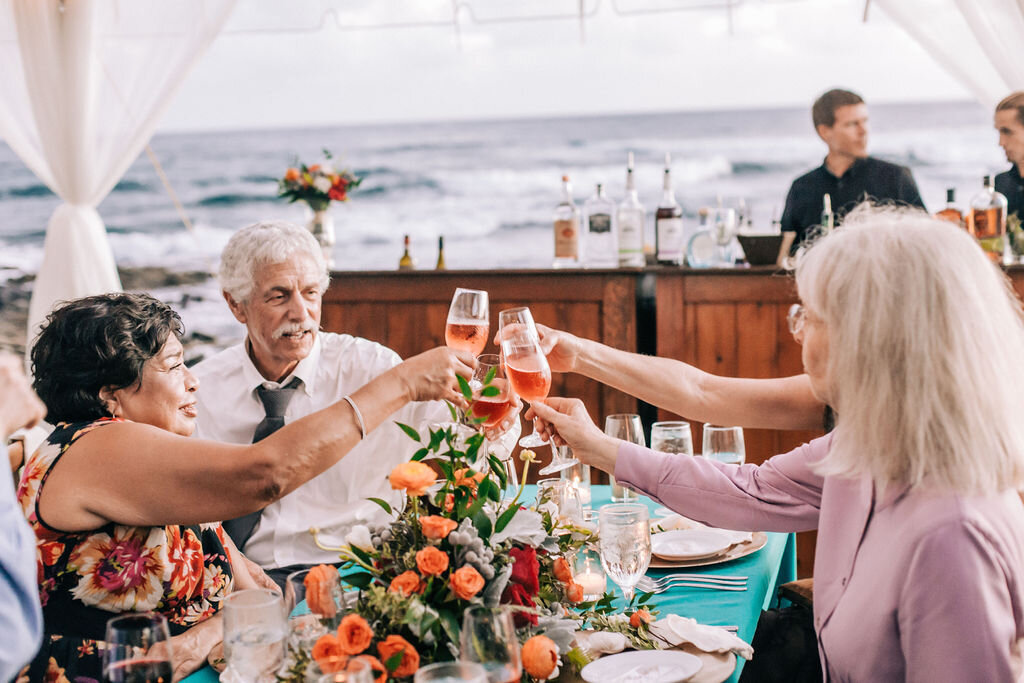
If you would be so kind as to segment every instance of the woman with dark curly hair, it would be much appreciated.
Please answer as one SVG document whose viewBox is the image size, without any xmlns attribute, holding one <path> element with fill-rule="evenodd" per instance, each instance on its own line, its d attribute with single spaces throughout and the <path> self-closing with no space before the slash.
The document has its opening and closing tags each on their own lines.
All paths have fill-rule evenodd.
<svg viewBox="0 0 1024 683">
<path fill-rule="evenodd" d="M 115 613 L 156 610 L 167 618 L 174 642 L 176 680 L 200 666 L 222 635 L 217 613 L 223 598 L 234 589 L 273 585 L 254 564 L 247 562 L 216 522 L 259 510 L 336 463 L 368 432 L 409 401 L 444 399 L 463 404 L 455 375 L 471 376 L 470 357 L 441 347 L 408 359 L 334 405 L 285 425 L 256 444 L 241 446 L 192 439 L 198 382 L 183 362 L 181 319 L 169 306 L 147 295 L 126 293 L 87 297 L 63 305 L 50 314 L 31 352 L 36 389 L 57 429 L 26 463 L 17 495 L 37 539 L 39 585 L 46 632 L 42 649 L 28 669 L 29 680 L 99 681 L 105 623 Z"/>
</svg>

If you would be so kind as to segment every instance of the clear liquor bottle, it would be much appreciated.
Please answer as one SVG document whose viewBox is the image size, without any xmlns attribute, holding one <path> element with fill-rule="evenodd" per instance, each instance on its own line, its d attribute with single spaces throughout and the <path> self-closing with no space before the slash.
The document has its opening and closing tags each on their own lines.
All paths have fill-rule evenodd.
<svg viewBox="0 0 1024 683">
<path fill-rule="evenodd" d="M 618 244 L 615 220 L 615 203 L 606 196 L 602 183 L 598 183 L 594 194 L 584 202 L 584 222 L 587 230 L 584 242 L 585 266 L 589 268 L 613 268 L 618 266 Z"/>
<path fill-rule="evenodd" d="M 999 262 L 1002 258 L 1005 246 L 1007 210 L 1007 200 L 1004 195 L 995 190 L 991 176 L 986 175 L 983 180 L 984 188 L 971 199 L 967 220 L 968 231 L 976 238 L 983 249 L 993 261 Z"/>
<path fill-rule="evenodd" d="M 947 188 L 946 193 L 946 207 L 935 214 L 937 218 L 949 221 L 961 227 L 964 227 L 964 218 L 962 213 L 956 205 L 955 194 L 955 188 Z"/>
<path fill-rule="evenodd" d="M 562 197 L 554 212 L 554 248 L 555 256 L 553 264 L 554 268 L 575 267 L 579 266 L 580 213 L 572 198 L 569 176 L 562 175 Z"/>
<path fill-rule="evenodd" d="M 666 152 L 663 182 L 663 197 L 657 208 L 655 219 L 656 257 L 658 263 L 672 265 L 682 265 L 684 256 L 683 231 L 682 209 L 675 198 L 671 177 L 670 164 L 670 155 Z"/>
<path fill-rule="evenodd" d="M 825 235 L 829 234 L 835 228 L 835 217 L 833 212 L 830 194 L 826 193 L 823 196 L 823 209 L 821 217 L 821 233 Z"/>
<path fill-rule="evenodd" d="M 645 265 L 643 246 L 643 235 L 645 220 L 645 208 L 639 201 L 634 178 L 634 161 L 633 152 L 628 152 L 628 159 L 626 181 L 626 196 L 619 205 L 617 214 L 618 236 L 618 260 L 619 266 L 628 267 L 641 267 Z"/>
</svg>

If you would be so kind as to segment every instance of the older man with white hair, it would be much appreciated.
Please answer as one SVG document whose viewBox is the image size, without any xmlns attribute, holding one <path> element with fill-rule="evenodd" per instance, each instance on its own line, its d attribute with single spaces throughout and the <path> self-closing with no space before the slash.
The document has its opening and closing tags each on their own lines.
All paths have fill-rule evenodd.
<svg viewBox="0 0 1024 683">
<path fill-rule="evenodd" d="M 306 229 L 284 222 L 263 222 L 243 228 L 230 239 L 222 254 L 219 277 L 224 296 L 235 318 L 246 326 L 246 339 L 193 367 L 203 386 L 198 399 L 198 436 L 237 444 L 257 441 L 284 424 L 338 401 L 401 361 L 395 352 L 375 342 L 353 336 L 320 331 L 322 298 L 330 278 L 320 246 Z M 384 510 L 366 498 L 373 496 L 398 504 L 402 498 L 389 487 L 386 477 L 394 466 L 409 459 L 418 447 L 394 422 L 401 422 L 421 429 L 451 419 L 444 403 L 410 403 L 392 416 L 391 420 L 371 432 L 339 463 L 256 514 L 225 522 L 225 528 L 248 557 L 259 564 L 281 585 L 289 573 L 319 563 L 337 563 L 337 552 L 320 548 L 309 530 L 318 527 L 327 545 L 338 546 L 355 527 L 384 521 Z M 518 421 L 510 421 L 515 427 L 502 439 L 510 441 L 518 435 Z"/>
</svg>

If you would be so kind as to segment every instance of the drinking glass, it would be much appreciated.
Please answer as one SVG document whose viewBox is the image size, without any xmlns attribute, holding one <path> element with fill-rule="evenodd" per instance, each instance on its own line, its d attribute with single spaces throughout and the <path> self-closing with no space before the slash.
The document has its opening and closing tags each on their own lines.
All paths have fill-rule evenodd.
<svg viewBox="0 0 1024 683">
<path fill-rule="evenodd" d="M 482 606 L 473 606 L 465 609 L 460 637 L 460 660 L 479 663 L 485 670 L 488 683 L 509 683 L 518 682 L 522 674 L 522 666 L 520 648 L 514 625 L 512 611 L 506 607 L 490 608 Z"/>
<path fill-rule="evenodd" d="M 335 672 L 322 675 L 318 680 L 318 683 L 374 683 L 375 675 L 371 666 L 366 662 L 353 657 L 349 657 L 342 670 Z"/>
<path fill-rule="evenodd" d="M 639 415 L 635 414 L 614 414 L 606 417 L 605 428 L 605 433 L 615 438 L 644 446 L 645 440 Z M 614 477 L 610 477 L 612 490 L 611 499 L 616 502 L 625 502 L 638 499 L 638 495 L 633 491 L 618 484 Z"/>
<path fill-rule="evenodd" d="M 339 577 L 336 572 L 328 575 L 326 580 L 318 585 L 318 595 L 312 595 L 305 584 L 311 569 L 304 569 L 289 574 L 286 579 L 284 592 L 285 610 L 288 617 L 288 642 L 294 649 L 310 649 L 319 637 L 337 629 L 343 614 L 341 607 L 342 593 Z"/>
<path fill-rule="evenodd" d="M 477 365 L 470 382 L 474 397 L 470 407 L 472 417 L 485 419 L 480 423 L 474 422 L 474 426 L 481 428 L 493 427 L 501 422 L 507 415 L 514 401 L 514 395 L 509 386 L 501 361 L 500 354 L 482 354 L 476 357 Z M 490 390 L 485 393 L 492 395 L 482 395 L 489 374 L 491 378 L 489 386 L 494 387 L 497 391 Z"/>
<path fill-rule="evenodd" d="M 424 666 L 418 669 L 413 678 L 413 683 L 487 683 L 488 679 L 486 670 L 478 663 L 466 661 L 456 661 L 454 662 L 440 662 Z"/>
<path fill-rule="evenodd" d="M 636 584 L 648 569 L 651 559 L 651 550 L 649 512 L 646 505 L 635 503 L 630 504 L 614 504 L 602 506 L 599 511 L 599 542 L 601 561 L 606 573 L 619 587 L 627 604 L 632 600 Z"/>
<path fill-rule="evenodd" d="M 600 599 L 607 589 L 607 577 L 601 559 L 599 547 L 588 544 L 578 549 L 573 558 L 573 581 L 581 586 L 583 590 L 583 600 L 588 602 Z"/>
<path fill-rule="evenodd" d="M 457 288 L 452 298 L 446 323 L 445 336 L 446 345 L 450 348 L 471 352 L 474 357 L 481 354 L 487 343 L 489 332 L 489 310 L 488 295 L 487 291 Z"/>
<path fill-rule="evenodd" d="M 561 471 L 561 477 L 568 482 L 579 491 L 580 499 L 583 506 L 586 510 L 590 508 L 592 499 L 590 467 L 581 463 L 575 465 Z"/>
<path fill-rule="evenodd" d="M 724 463 L 741 465 L 745 462 L 745 451 L 743 431 L 741 427 L 727 427 L 717 426 L 706 423 L 703 428 L 703 435 L 702 450 L 704 456 Z"/>
<path fill-rule="evenodd" d="M 227 666 L 236 676 L 236 680 L 251 681 L 255 683 L 272 683 L 283 661 L 287 628 L 283 598 L 275 592 L 265 589 L 248 589 L 232 593 L 224 599 L 223 615 L 224 650 Z"/>
<path fill-rule="evenodd" d="M 662 453 L 694 455 L 690 423 L 683 421 L 666 421 L 653 423 L 651 431 L 651 449 Z"/>
<path fill-rule="evenodd" d="M 106 683 L 171 683 L 173 675 L 172 652 L 168 627 L 164 616 L 150 612 L 128 614 L 107 620 L 105 637 L 107 646 L 103 653 L 103 675 Z"/>
<path fill-rule="evenodd" d="M 557 508 L 557 520 L 577 524 L 583 521 L 583 506 L 578 488 L 574 487 L 570 481 L 559 478 L 551 478 L 538 481 L 537 505 L 547 502 L 552 502 Z"/>
</svg>

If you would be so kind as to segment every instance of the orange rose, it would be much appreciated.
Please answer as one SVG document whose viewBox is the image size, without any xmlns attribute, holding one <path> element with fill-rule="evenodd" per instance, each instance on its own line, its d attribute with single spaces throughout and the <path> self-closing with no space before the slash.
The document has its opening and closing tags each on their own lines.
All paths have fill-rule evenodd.
<svg viewBox="0 0 1024 683">
<path fill-rule="evenodd" d="M 360 654 L 368 648 L 373 638 L 373 632 L 366 620 L 358 614 L 348 614 L 342 620 L 338 628 L 338 640 L 343 654 L 350 655 Z"/>
<path fill-rule="evenodd" d="M 469 600 L 475 596 L 484 586 L 485 582 L 483 578 L 473 566 L 469 565 L 465 565 L 452 573 L 450 580 L 451 586 L 455 594 L 460 598 L 464 600 Z"/>
<path fill-rule="evenodd" d="M 435 515 L 419 517 L 419 521 L 424 534 L 428 539 L 435 540 L 441 540 L 447 537 L 450 532 L 457 528 L 458 523 L 450 519 Z"/>
<path fill-rule="evenodd" d="M 421 593 L 426 588 L 424 583 L 416 572 L 409 570 L 395 577 L 391 582 L 389 587 L 389 591 L 394 592 L 398 592 L 407 597 L 413 594 Z"/>
<path fill-rule="evenodd" d="M 320 164 L 314 164 L 310 166 L 309 165 L 308 170 L 310 173 L 314 173 L 320 170 L 321 166 Z"/>
<path fill-rule="evenodd" d="M 557 580 L 561 581 L 562 583 L 569 584 L 573 582 L 573 575 L 572 570 L 567 560 L 563 557 L 559 557 L 554 560 L 553 567 L 553 573 Z"/>
<path fill-rule="evenodd" d="M 469 468 L 463 468 L 455 471 L 456 485 L 468 487 L 471 491 L 476 491 L 477 486 L 485 477 L 484 473 L 474 472 Z"/>
<path fill-rule="evenodd" d="M 385 663 L 398 653 L 402 653 L 402 658 L 398 665 L 391 673 L 394 678 L 402 678 L 412 675 L 419 667 L 419 655 L 411 644 L 399 635 L 390 635 L 382 642 L 378 643 L 377 647 L 381 662 Z"/>
<path fill-rule="evenodd" d="M 646 608 L 635 611 L 630 617 L 630 626 L 634 628 L 640 628 L 641 623 L 646 624 L 650 623 L 653 617 L 648 610 Z"/>
<path fill-rule="evenodd" d="M 298 180 L 300 176 L 300 172 L 295 168 L 288 168 L 285 174 L 284 179 L 287 181 L 292 182 Z"/>
<path fill-rule="evenodd" d="M 355 659 L 367 663 L 373 671 L 379 673 L 375 678 L 374 683 L 386 683 L 387 675 L 388 673 L 386 667 L 382 664 L 378 658 L 371 655 L 364 655 L 366 654 L 357 656 Z"/>
<path fill-rule="evenodd" d="M 326 618 L 334 617 L 337 612 L 337 608 L 334 598 L 334 594 L 338 586 L 338 573 L 336 568 L 328 565 L 318 565 L 309 570 L 303 582 L 306 589 L 306 602 L 311 612 Z"/>
<path fill-rule="evenodd" d="M 575 604 L 583 601 L 584 594 L 583 587 L 579 584 L 574 582 L 566 583 L 566 594 L 567 598 L 571 603 Z"/>
<path fill-rule="evenodd" d="M 437 576 L 444 572 L 449 566 L 449 559 L 446 553 L 432 546 L 429 546 L 416 553 L 416 558 L 417 566 L 421 574 L 428 576 Z"/>
<path fill-rule="evenodd" d="M 396 490 L 404 489 L 409 496 L 417 497 L 425 494 L 428 487 L 436 481 L 436 476 L 433 470 L 426 464 L 416 461 L 411 461 L 397 465 L 388 476 L 392 488 Z"/>
<path fill-rule="evenodd" d="M 450 513 L 454 508 L 454 496 L 451 492 L 445 495 L 444 507 L 445 511 Z"/>
<path fill-rule="evenodd" d="M 530 676 L 540 680 L 546 680 L 554 671 L 558 664 L 558 649 L 554 642 L 545 635 L 536 635 L 527 640 L 522 647 L 522 659 L 523 667 Z"/>
<path fill-rule="evenodd" d="M 349 658 L 343 653 L 338 637 L 328 634 L 320 637 L 315 644 L 312 651 L 312 656 L 324 673 L 333 673 L 343 670 Z"/>
</svg>

